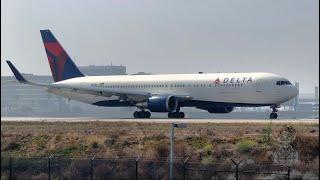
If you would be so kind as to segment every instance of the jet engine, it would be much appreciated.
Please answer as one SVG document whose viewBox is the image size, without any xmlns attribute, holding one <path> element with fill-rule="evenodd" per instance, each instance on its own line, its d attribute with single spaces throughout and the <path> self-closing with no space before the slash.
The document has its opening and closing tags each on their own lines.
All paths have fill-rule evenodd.
<svg viewBox="0 0 320 180">
<path fill-rule="evenodd" d="M 148 109 L 152 112 L 172 112 L 176 111 L 178 104 L 178 100 L 174 96 L 170 96 L 170 95 L 168 96 L 153 96 L 148 99 L 147 102 L 137 104 L 137 107 L 140 107 Z"/>
</svg>

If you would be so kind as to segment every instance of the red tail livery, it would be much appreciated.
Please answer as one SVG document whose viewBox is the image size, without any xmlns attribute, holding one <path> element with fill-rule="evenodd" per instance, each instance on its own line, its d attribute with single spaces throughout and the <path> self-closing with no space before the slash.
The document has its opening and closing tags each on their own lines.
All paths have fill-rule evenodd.
<svg viewBox="0 0 320 180">
<path fill-rule="evenodd" d="M 53 35 L 50 30 L 40 30 L 42 38 L 46 52 L 51 70 L 53 78 L 55 82 L 64 80 L 76 77 L 80 77 L 84 76 L 76 66 L 65 50 L 63 48 Z"/>
</svg>

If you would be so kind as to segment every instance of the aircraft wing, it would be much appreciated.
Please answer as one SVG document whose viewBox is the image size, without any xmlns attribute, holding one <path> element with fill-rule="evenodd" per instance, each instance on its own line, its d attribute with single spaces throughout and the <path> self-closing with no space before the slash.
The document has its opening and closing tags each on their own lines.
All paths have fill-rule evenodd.
<svg viewBox="0 0 320 180">
<path fill-rule="evenodd" d="M 73 87 L 61 85 L 51 84 L 53 85 L 49 85 L 48 92 L 55 92 L 55 90 L 60 90 L 69 93 L 71 93 L 86 94 L 98 96 L 107 97 L 115 96 L 119 97 L 119 100 L 130 101 L 142 101 L 147 99 L 153 95 L 149 93 L 143 91 L 127 90 L 127 91 L 112 89 L 105 89 L 107 88 L 102 89 L 83 87 Z"/>
<path fill-rule="evenodd" d="M 95 87 L 79 87 L 69 86 L 61 84 L 43 84 L 39 83 L 31 82 L 25 79 L 22 75 L 9 60 L 7 62 L 15 77 L 20 83 L 22 83 L 36 86 L 43 87 L 49 92 L 54 93 L 58 90 L 62 92 L 69 93 L 73 93 L 88 94 L 97 96 L 108 97 L 115 96 L 119 97 L 119 100 L 130 101 L 143 101 L 148 99 L 149 97 L 157 95 L 164 95 L 162 94 L 154 93 L 154 94 L 145 91 L 129 90 L 116 89 L 104 88 L 99 89 Z M 176 97 L 180 102 L 192 99 L 192 97 L 188 94 L 169 94 Z"/>
<path fill-rule="evenodd" d="M 46 84 L 38 83 L 31 82 L 25 79 L 22 75 L 11 62 L 12 61 L 8 61 L 8 60 L 6 61 L 14 75 L 17 80 L 21 83 L 32 85 L 37 86 L 43 87 L 47 87 L 50 85 Z M 10 82 L 12 82 L 11 80 Z"/>
</svg>

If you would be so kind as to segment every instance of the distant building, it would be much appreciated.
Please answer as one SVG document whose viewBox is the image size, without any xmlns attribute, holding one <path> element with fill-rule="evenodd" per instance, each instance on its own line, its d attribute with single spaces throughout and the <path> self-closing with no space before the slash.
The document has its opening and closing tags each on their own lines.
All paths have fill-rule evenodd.
<svg viewBox="0 0 320 180">
<path fill-rule="evenodd" d="M 128 75 L 151 75 L 151 73 L 143 72 L 139 72 L 135 73 L 131 73 Z"/>
<path fill-rule="evenodd" d="M 123 65 L 117 66 L 114 65 L 110 64 L 112 65 L 102 66 L 97 66 L 93 65 L 87 66 L 79 66 L 80 71 L 85 74 L 88 75 L 92 76 L 107 75 L 125 75 L 126 73 L 126 66 L 121 66 Z"/>
</svg>

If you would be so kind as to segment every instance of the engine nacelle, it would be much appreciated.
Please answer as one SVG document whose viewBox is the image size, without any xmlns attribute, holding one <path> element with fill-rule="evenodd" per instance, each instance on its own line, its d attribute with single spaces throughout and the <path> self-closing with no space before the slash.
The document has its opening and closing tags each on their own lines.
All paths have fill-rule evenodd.
<svg viewBox="0 0 320 180">
<path fill-rule="evenodd" d="M 152 112 L 171 112 L 176 111 L 178 104 L 178 103 L 177 99 L 173 96 L 153 96 L 149 98 L 146 104 L 146 107 L 144 107 L 148 109 Z"/>
<path fill-rule="evenodd" d="M 235 108 L 233 107 L 214 107 L 207 109 L 209 113 L 228 113 L 233 112 L 231 111 Z"/>
</svg>

